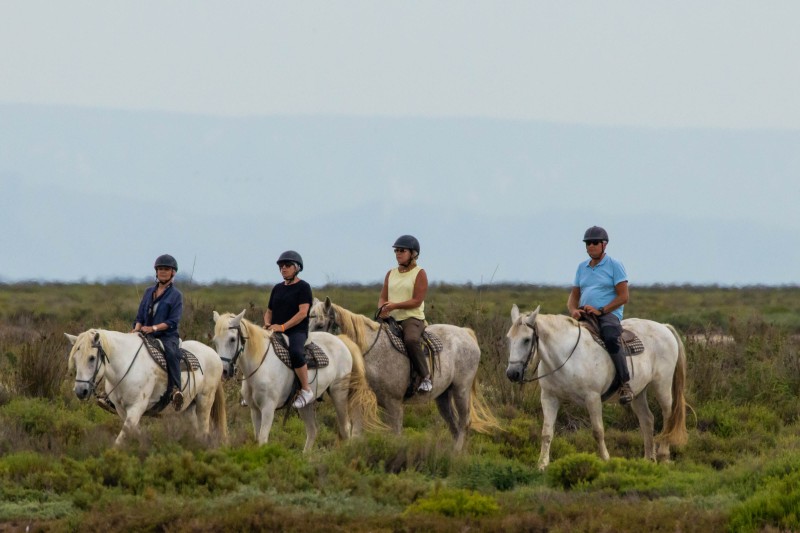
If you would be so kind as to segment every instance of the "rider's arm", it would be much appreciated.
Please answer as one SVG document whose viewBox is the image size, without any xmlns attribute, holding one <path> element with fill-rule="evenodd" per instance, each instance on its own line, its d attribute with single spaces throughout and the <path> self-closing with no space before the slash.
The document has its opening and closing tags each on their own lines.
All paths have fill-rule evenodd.
<svg viewBox="0 0 800 533">
<path fill-rule="evenodd" d="M 567 303 L 568 311 L 570 316 L 576 319 L 580 319 L 580 311 L 578 308 L 580 300 L 581 292 L 579 287 L 573 286 L 570 292 Z"/>
<path fill-rule="evenodd" d="M 614 299 L 603 307 L 604 314 L 609 313 L 627 303 L 629 299 L 628 282 L 624 281 L 619 283 L 615 286 L 616 296 Z"/>
<path fill-rule="evenodd" d="M 428 287 L 428 280 L 424 269 L 421 268 L 415 279 L 414 287 L 411 299 L 400 302 L 385 302 L 382 304 L 379 301 L 379 305 L 383 306 L 383 310 L 387 313 L 396 309 L 413 309 L 419 307 L 425 299 Z M 382 299 L 383 297 L 383 290 L 382 292 Z"/>
</svg>

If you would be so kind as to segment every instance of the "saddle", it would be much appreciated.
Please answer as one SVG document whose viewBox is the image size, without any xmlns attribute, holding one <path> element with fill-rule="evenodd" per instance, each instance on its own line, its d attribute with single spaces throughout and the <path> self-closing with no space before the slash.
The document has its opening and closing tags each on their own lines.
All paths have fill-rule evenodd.
<svg viewBox="0 0 800 533">
<path fill-rule="evenodd" d="M 139 335 L 152 359 L 159 365 L 162 370 L 167 371 L 165 355 L 162 343 L 158 340 L 140 333 Z M 187 350 L 179 348 L 181 371 L 192 372 L 198 370 L 202 370 L 199 362 L 195 355 Z"/>
<path fill-rule="evenodd" d="M 310 369 L 324 368 L 328 366 L 330 362 L 328 357 L 321 347 L 310 341 L 305 344 L 305 354 L 307 366 Z M 274 350 L 279 359 L 289 368 L 292 369 L 287 342 L 285 336 L 276 334 L 272 336 L 271 343 Z"/>
<path fill-rule="evenodd" d="M 644 345 L 639 337 L 632 331 L 623 328 L 620 338 L 620 348 L 625 356 L 634 356 L 644 352 Z M 593 315 L 585 314 L 580 322 L 588 331 L 596 342 L 605 349 L 608 350 L 599 331 L 599 322 L 597 316 Z"/>
<path fill-rule="evenodd" d="M 142 340 L 144 345 L 151 357 L 166 374 L 167 371 L 166 360 L 163 345 L 160 340 L 154 338 L 146 335 L 140 332 L 139 336 Z M 191 373 L 198 370 L 203 374 L 202 368 L 196 356 L 187 350 L 179 347 L 180 367 L 181 371 L 185 371 Z M 144 413 L 147 416 L 158 416 L 165 407 L 171 403 L 170 392 L 168 387 L 159 399 L 158 403 Z M 110 404 L 111 400 L 106 400 Z"/>
</svg>

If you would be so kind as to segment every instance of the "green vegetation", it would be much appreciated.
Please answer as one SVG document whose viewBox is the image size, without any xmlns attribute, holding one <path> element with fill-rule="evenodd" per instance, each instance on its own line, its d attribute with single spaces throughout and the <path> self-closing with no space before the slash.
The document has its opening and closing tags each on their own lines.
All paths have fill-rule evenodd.
<svg viewBox="0 0 800 533">
<path fill-rule="evenodd" d="M 230 444 L 210 450 L 195 438 L 190 424 L 182 419 L 145 419 L 142 435 L 119 450 L 111 447 L 121 424 L 118 418 L 74 396 L 66 362 L 69 348 L 63 332 L 78 333 L 92 327 L 127 331 L 144 287 L 131 285 L 13 284 L 0 289 L 0 528 L 17 530 L 218 531 L 222 530 L 343 531 L 799 531 L 800 527 L 800 288 L 635 287 L 625 314 L 671 323 L 685 335 L 688 361 L 689 442 L 664 465 L 641 460 L 642 438 L 632 411 L 610 403 L 603 407 L 610 462 L 598 459 L 587 415 L 582 406 L 564 405 L 558 417 L 548 471 L 537 471 L 541 414 L 537 387 L 513 385 L 504 377 L 507 358 L 505 335 L 513 302 L 526 312 L 541 304 L 543 313 L 563 313 L 567 295 L 565 287 L 433 285 L 427 301 L 430 321 L 461 324 L 475 329 L 483 354 L 479 377 L 483 394 L 506 431 L 488 435 L 470 434 L 465 454 L 452 454 L 452 440 L 434 405 L 408 408 L 402 437 L 377 432 L 343 443 L 337 441 L 330 402 L 319 403 L 317 449 L 303 456 L 304 428 L 297 415 L 277 413 L 269 445 L 255 446 L 248 409 L 238 406 L 238 383 L 226 384 Z M 228 284 L 182 287 L 187 301 L 181 336 L 208 342 L 212 331 L 212 311 L 247 311 L 248 319 L 260 321 L 269 287 Z M 373 314 L 379 287 L 333 286 L 315 289 L 315 295 L 369 316 Z M 657 428 L 662 416 L 653 404 Z"/>
</svg>

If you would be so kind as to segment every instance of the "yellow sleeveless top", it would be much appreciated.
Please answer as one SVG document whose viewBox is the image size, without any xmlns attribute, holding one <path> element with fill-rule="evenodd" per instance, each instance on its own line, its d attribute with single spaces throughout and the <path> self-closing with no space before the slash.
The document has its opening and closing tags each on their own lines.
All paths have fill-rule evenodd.
<svg viewBox="0 0 800 533">
<path fill-rule="evenodd" d="M 388 300 L 392 302 L 401 302 L 406 301 L 412 298 L 415 281 L 418 274 L 422 267 L 416 266 L 407 272 L 401 273 L 397 267 L 390 271 L 388 282 Z M 419 307 L 411 309 L 395 309 L 389 314 L 399 322 L 408 318 L 416 318 L 425 321 L 424 306 L 424 300 Z"/>
</svg>

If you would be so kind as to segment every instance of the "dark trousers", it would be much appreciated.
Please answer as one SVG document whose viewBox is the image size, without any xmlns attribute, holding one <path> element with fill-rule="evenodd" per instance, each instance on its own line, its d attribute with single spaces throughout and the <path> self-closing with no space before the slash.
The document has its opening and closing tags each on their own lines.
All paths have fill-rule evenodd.
<svg viewBox="0 0 800 533">
<path fill-rule="evenodd" d="M 398 323 L 403 329 L 403 340 L 412 365 L 419 376 L 423 378 L 429 376 L 428 363 L 421 345 L 421 340 L 425 325 L 424 321 L 414 318 L 408 318 Z"/>
<path fill-rule="evenodd" d="M 285 333 L 289 340 L 288 349 L 292 368 L 296 369 L 306 365 L 305 352 L 305 344 L 308 338 L 308 332 L 300 330 L 301 331 L 293 331 Z"/>
<path fill-rule="evenodd" d="M 601 336 L 606 346 L 615 368 L 616 372 L 622 383 L 628 382 L 630 378 L 624 354 L 622 354 L 619 339 L 622 333 L 622 327 L 620 321 L 615 315 L 609 313 L 598 317 Z"/>
<path fill-rule="evenodd" d="M 181 383 L 180 361 L 179 342 L 179 338 L 174 335 L 169 337 L 161 337 L 160 339 L 164 347 L 168 378 L 168 390 L 175 388 L 180 389 Z"/>
</svg>

